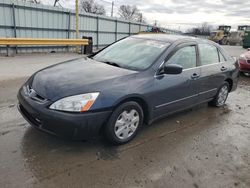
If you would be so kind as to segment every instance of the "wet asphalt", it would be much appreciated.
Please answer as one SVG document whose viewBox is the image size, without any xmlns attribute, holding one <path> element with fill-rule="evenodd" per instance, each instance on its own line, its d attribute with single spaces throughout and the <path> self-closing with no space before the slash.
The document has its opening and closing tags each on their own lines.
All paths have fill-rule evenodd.
<svg viewBox="0 0 250 188">
<path fill-rule="evenodd" d="M 19 114 L 16 107 L 16 91 L 32 72 L 66 58 L 73 58 L 78 55 L 44 55 L 39 54 L 33 56 L 8 58 L 0 57 L 0 136 L 0 187 L 133 187 L 189 187 L 200 188 L 207 187 L 211 188 L 226 187 L 250 187 L 250 78 L 242 76 L 237 90 L 229 95 L 226 105 L 221 108 L 215 108 L 204 104 L 194 108 L 165 118 L 143 128 L 133 141 L 123 146 L 111 146 L 102 138 L 87 141 L 77 142 L 63 140 L 39 131 L 31 127 Z M 238 47 L 227 47 L 233 56 L 238 56 L 243 50 Z M 17 61 L 23 58 L 24 65 L 28 67 L 24 71 Z M 15 70 L 16 74 L 12 72 L 8 75 L 8 71 Z M 36 65 L 34 61 L 42 61 Z M 7 62 L 11 60 L 13 64 Z"/>
</svg>

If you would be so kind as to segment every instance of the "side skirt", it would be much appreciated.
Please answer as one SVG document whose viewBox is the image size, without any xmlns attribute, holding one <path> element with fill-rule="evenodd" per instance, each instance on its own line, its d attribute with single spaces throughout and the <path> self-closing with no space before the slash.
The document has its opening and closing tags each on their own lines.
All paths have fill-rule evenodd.
<svg viewBox="0 0 250 188">
<path fill-rule="evenodd" d="M 162 119 L 169 116 L 174 114 L 178 112 L 184 111 L 185 110 L 190 109 L 201 104 L 206 103 L 214 99 L 215 98 L 210 98 L 202 102 L 198 103 L 195 104 L 184 108 L 178 109 L 179 110 L 169 112 L 165 114 L 163 114 L 148 121 L 150 122 L 146 123 L 149 125 L 156 121 L 157 120 Z"/>
</svg>

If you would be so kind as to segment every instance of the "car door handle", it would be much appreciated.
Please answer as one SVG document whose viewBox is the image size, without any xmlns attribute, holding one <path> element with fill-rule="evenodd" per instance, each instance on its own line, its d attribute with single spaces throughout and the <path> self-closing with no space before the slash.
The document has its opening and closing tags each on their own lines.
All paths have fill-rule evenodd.
<svg viewBox="0 0 250 188">
<path fill-rule="evenodd" d="M 193 79 L 197 79 L 201 76 L 200 75 L 196 73 L 192 73 L 194 74 L 190 77 Z"/>
<path fill-rule="evenodd" d="M 227 68 L 223 66 L 221 67 L 221 71 L 223 71 L 227 70 Z"/>
</svg>

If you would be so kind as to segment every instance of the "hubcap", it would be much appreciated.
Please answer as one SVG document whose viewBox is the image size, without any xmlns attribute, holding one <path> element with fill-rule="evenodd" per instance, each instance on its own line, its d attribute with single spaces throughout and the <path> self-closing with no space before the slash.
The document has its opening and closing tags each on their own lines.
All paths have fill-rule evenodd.
<svg viewBox="0 0 250 188">
<path fill-rule="evenodd" d="M 119 139 L 124 140 L 125 140 L 133 135 L 137 129 L 137 128 L 139 124 L 140 119 L 139 114 L 135 109 L 133 109 L 129 111 L 126 110 L 121 113 L 118 117 L 116 121 L 114 129 L 115 133 L 115 134 Z"/>
<path fill-rule="evenodd" d="M 219 92 L 218 99 L 218 105 L 220 105 L 220 106 L 224 104 L 227 98 L 228 92 L 228 88 L 226 85 L 222 87 Z"/>
<path fill-rule="evenodd" d="M 250 73 L 244 73 L 245 76 L 250 76 Z"/>
</svg>

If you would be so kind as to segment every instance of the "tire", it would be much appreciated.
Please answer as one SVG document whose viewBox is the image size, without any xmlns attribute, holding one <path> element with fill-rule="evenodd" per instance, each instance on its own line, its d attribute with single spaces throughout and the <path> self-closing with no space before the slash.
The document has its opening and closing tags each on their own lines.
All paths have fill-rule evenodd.
<svg viewBox="0 0 250 188">
<path fill-rule="evenodd" d="M 228 82 L 224 82 L 220 88 L 219 88 L 217 93 L 213 100 L 208 103 L 212 106 L 219 107 L 220 107 L 224 105 L 227 99 L 229 93 L 230 87 Z"/>
<path fill-rule="evenodd" d="M 135 137 L 143 123 L 143 117 L 144 119 L 143 111 L 140 105 L 136 102 L 130 101 L 132 102 L 127 102 L 122 104 L 115 109 L 108 121 L 105 127 L 105 135 L 108 141 L 113 144 L 115 145 L 119 145 L 124 144 L 130 141 Z"/>
<path fill-rule="evenodd" d="M 247 72 L 243 72 L 243 75 L 247 77 L 250 77 L 250 73 Z"/>
</svg>

